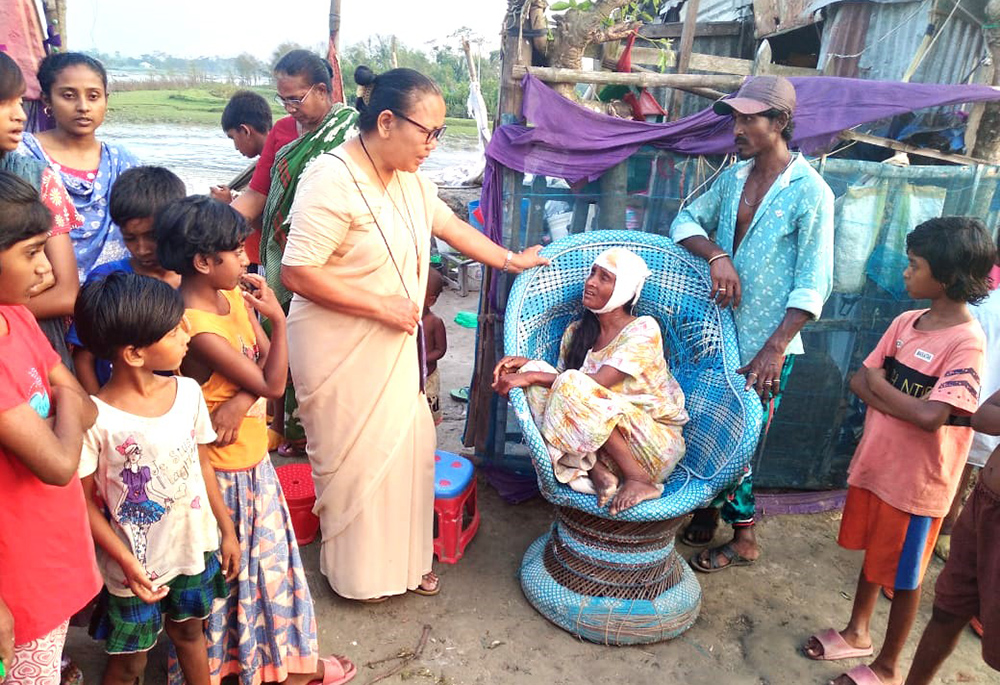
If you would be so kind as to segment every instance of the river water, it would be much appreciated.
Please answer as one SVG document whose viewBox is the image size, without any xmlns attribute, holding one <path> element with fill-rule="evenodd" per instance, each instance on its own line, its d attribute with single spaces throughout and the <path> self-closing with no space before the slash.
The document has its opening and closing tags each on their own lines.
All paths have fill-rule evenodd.
<svg viewBox="0 0 1000 685">
<path fill-rule="evenodd" d="M 189 194 L 205 194 L 211 185 L 226 184 L 248 166 L 251 162 L 238 153 L 220 127 L 172 124 L 105 123 L 99 130 L 99 138 L 126 147 L 144 164 L 163 166 L 173 171 L 185 182 Z M 423 171 L 430 173 L 452 166 L 468 164 L 477 157 L 476 141 L 474 137 L 455 135 L 448 133 L 422 166 Z"/>
</svg>

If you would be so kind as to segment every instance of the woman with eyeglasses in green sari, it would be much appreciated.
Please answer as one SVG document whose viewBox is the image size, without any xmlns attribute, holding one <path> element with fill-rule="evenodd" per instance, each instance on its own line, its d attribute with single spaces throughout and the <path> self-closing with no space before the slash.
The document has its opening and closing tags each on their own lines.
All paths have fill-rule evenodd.
<svg viewBox="0 0 1000 685">
<path fill-rule="evenodd" d="M 274 69 L 277 93 L 275 99 L 290 114 L 276 123 L 269 134 L 248 189 L 234 201 L 232 206 L 253 224 L 260 219 L 259 262 L 263 265 L 267 281 L 286 311 L 292 295 L 280 283 L 280 264 L 287 235 L 287 219 L 302 171 L 316 157 L 337 147 L 355 132 L 357 111 L 332 101 L 331 70 L 326 61 L 314 53 L 302 49 L 290 51 L 278 61 Z M 293 386 L 289 381 L 282 411 L 276 411 L 271 435 L 280 434 L 278 452 L 283 456 L 304 456 L 306 436 L 299 421 Z M 255 235 L 248 239 L 247 250 L 254 262 Z"/>
</svg>

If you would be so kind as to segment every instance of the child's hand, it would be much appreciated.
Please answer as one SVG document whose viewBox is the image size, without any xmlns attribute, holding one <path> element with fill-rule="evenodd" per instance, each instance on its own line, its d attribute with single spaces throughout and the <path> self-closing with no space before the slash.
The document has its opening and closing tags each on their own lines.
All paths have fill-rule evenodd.
<svg viewBox="0 0 1000 685">
<path fill-rule="evenodd" d="M 222 537 L 221 546 L 222 560 L 221 567 L 227 581 L 234 581 L 238 576 L 240 568 L 241 552 L 239 543 L 234 533 L 223 533 Z"/>
<path fill-rule="evenodd" d="M 14 618 L 4 602 L 0 599 L 0 659 L 6 667 L 12 663 L 14 650 Z"/>
<path fill-rule="evenodd" d="M 96 406 L 91 402 L 86 402 L 81 394 L 73 388 L 63 385 L 55 384 L 50 387 L 54 408 L 54 413 L 61 415 L 65 412 L 78 417 L 83 430 L 89 429 L 96 420 Z"/>
<path fill-rule="evenodd" d="M 247 274 L 243 275 L 242 280 L 251 287 L 254 291 L 244 290 L 244 298 L 256 311 L 271 321 L 284 320 L 284 313 L 272 290 L 268 287 L 264 278 L 256 274 Z"/>
<path fill-rule="evenodd" d="M 234 198 L 231 189 L 224 185 L 219 185 L 210 187 L 210 196 L 216 200 L 227 204 L 231 204 Z"/>
<path fill-rule="evenodd" d="M 50 289 L 56 285 L 56 279 L 53 271 L 49 270 L 43 277 L 43 280 L 29 291 L 29 297 L 34 297 Z"/>
<path fill-rule="evenodd" d="M 237 396 L 218 405 L 210 414 L 211 421 L 217 436 L 214 446 L 222 448 L 229 446 L 237 440 L 242 423 L 249 407 L 243 397 Z"/>
<path fill-rule="evenodd" d="M 148 604 L 153 604 L 161 600 L 168 594 L 169 590 L 167 586 L 159 586 L 155 585 L 135 556 L 129 554 L 127 558 L 119 562 L 129 587 L 136 597 Z"/>
</svg>

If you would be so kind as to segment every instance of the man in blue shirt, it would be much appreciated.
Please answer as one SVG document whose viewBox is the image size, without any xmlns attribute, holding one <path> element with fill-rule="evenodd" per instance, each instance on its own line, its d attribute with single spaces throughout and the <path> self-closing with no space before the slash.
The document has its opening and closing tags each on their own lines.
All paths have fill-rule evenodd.
<svg viewBox="0 0 1000 685">
<path fill-rule="evenodd" d="M 671 239 L 709 263 L 713 296 L 721 307 L 732 305 L 738 335 L 742 374 L 764 402 L 775 408 L 795 354 L 804 352 L 799 331 L 808 321 L 817 319 L 832 288 L 833 268 L 834 208 L 832 191 L 801 154 L 789 151 L 795 102 L 795 89 L 787 79 L 771 76 L 750 77 L 734 98 L 716 102 L 715 112 L 733 117 L 735 142 L 741 161 L 724 171 L 710 189 L 680 212 L 671 226 Z M 709 546 L 717 524 L 717 506 L 724 521 L 734 526 L 733 540 L 719 547 L 705 550 L 691 559 L 694 569 L 709 572 L 755 563 L 760 553 L 754 530 L 755 508 L 749 469 L 740 482 L 721 494 L 710 508 L 697 510 L 683 537 L 690 546 Z"/>
</svg>

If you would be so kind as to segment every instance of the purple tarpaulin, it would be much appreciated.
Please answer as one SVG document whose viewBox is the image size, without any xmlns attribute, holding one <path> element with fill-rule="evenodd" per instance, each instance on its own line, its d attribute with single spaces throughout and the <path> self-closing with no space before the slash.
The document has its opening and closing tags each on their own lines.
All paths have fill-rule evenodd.
<svg viewBox="0 0 1000 685">
<path fill-rule="evenodd" d="M 662 124 L 619 119 L 597 113 L 569 101 L 529 74 L 522 80 L 523 94 L 522 116 L 534 126 L 507 124 L 497 128 L 487 149 L 487 166 L 484 178 L 482 204 L 487 235 L 502 244 L 502 194 L 499 165 L 523 172 L 562 178 L 571 183 L 595 180 L 611 167 L 628 158 L 644 144 L 690 155 L 735 153 L 730 117 L 716 115 L 710 108 L 671 123 Z M 792 77 L 797 96 L 793 145 L 810 155 L 829 146 L 840 132 L 865 123 L 925 108 L 1000 99 L 1000 90 L 986 85 L 947 85 L 876 81 L 835 77 Z"/>
</svg>

